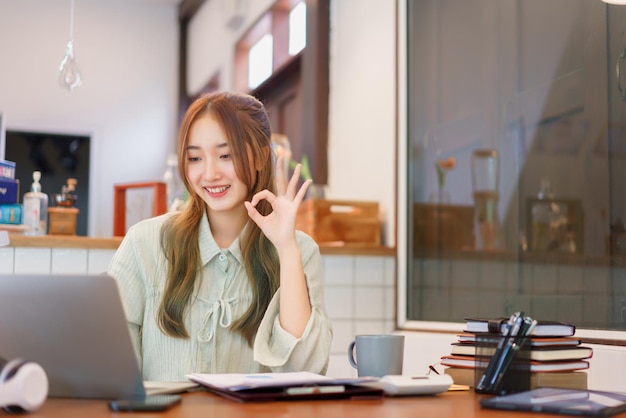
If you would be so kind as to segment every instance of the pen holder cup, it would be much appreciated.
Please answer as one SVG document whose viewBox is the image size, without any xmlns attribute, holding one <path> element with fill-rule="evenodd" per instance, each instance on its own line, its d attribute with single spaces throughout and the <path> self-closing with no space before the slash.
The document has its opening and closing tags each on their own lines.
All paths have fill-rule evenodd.
<svg viewBox="0 0 626 418">
<path fill-rule="evenodd" d="M 476 340 L 475 373 L 475 392 L 480 393 L 500 395 L 525 391 L 530 389 L 530 345 L 527 337 L 509 337 L 491 334 L 487 336 L 477 336 Z"/>
</svg>

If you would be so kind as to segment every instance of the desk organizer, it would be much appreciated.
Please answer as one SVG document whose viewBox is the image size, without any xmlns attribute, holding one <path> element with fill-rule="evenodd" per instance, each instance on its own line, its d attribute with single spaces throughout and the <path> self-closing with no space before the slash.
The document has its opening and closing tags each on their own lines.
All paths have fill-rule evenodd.
<svg viewBox="0 0 626 418">
<path fill-rule="evenodd" d="M 475 392 L 482 393 L 500 395 L 525 391 L 530 389 L 530 345 L 527 337 L 522 336 L 510 337 L 490 334 L 482 337 L 477 335 L 476 342 L 475 385 Z"/>
</svg>

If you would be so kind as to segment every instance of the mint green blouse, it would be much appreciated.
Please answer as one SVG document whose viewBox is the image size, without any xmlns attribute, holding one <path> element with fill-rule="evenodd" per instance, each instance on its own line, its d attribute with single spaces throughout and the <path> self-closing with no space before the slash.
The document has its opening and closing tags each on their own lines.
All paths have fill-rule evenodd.
<svg viewBox="0 0 626 418">
<path fill-rule="evenodd" d="M 212 236 L 206 216 L 200 227 L 199 241 L 202 265 L 193 300 L 184 321 L 191 338 L 184 339 L 167 336 L 158 328 L 156 317 L 166 278 L 166 260 L 160 245 L 160 228 L 171 213 L 139 222 L 130 228 L 110 263 L 108 274 L 116 278 L 137 357 L 145 380 L 158 381 L 184 381 L 187 374 L 195 372 L 210 373 L 239 373 L 299 371 L 308 371 L 324 374 L 327 368 L 332 337 L 332 328 L 324 309 L 322 266 L 319 248 L 312 238 L 300 231 L 295 232 L 300 247 L 312 311 L 309 321 L 301 338 L 296 338 L 281 327 L 279 320 L 279 291 L 274 295 L 265 313 L 252 347 L 237 333 L 230 330 L 230 325 L 245 312 L 251 301 L 252 295 L 237 238 L 228 249 L 220 249 Z"/>
</svg>

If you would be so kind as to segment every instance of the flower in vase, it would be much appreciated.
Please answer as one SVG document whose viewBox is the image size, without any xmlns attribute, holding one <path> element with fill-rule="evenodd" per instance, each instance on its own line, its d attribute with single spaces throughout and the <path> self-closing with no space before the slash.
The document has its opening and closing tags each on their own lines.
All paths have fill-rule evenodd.
<svg viewBox="0 0 626 418">
<path fill-rule="evenodd" d="M 437 173 L 438 188 L 438 192 L 441 200 L 441 196 L 443 195 L 443 191 L 445 183 L 445 176 L 447 172 L 455 167 L 456 163 L 456 159 L 454 157 L 450 157 L 446 159 L 440 159 L 436 161 L 435 165 Z"/>
</svg>

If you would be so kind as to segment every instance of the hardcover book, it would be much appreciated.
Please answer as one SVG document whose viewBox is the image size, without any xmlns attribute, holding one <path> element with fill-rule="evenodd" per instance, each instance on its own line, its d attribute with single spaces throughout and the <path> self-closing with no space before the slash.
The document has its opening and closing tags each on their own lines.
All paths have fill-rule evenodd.
<svg viewBox="0 0 626 418">
<path fill-rule="evenodd" d="M 572 389 L 588 389 L 588 377 L 585 371 L 567 372 L 538 372 L 530 374 L 530 389 L 542 387 L 552 387 Z M 477 380 L 476 369 L 455 367 L 448 367 L 443 372 L 451 376 L 455 384 L 474 387 Z"/>
<path fill-rule="evenodd" d="M 531 349 L 535 347 L 560 346 L 576 346 L 581 344 L 581 339 L 574 337 L 558 337 L 536 336 L 528 339 L 528 344 L 530 344 Z M 499 335 L 493 335 L 489 333 L 462 333 L 457 335 L 459 343 L 468 344 L 475 344 L 479 339 L 481 343 L 486 343 L 491 342 L 495 344 L 500 340 L 501 336 Z"/>
<path fill-rule="evenodd" d="M 506 331 L 506 324 L 509 318 L 465 318 L 466 324 L 465 332 L 474 333 L 488 333 L 501 334 Z M 575 332 L 575 325 L 564 322 L 554 321 L 538 320 L 537 324 L 530 335 L 533 336 L 573 336 Z"/>
<path fill-rule="evenodd" d="M 589 363 L 585 360 L 577 360 L 555 361 L 543 362 L 531 360 L 529 363 L 529 367 L 530 373 L 537 372 L 544 372 L 567 371 L 581 370 L 589 368 Z M 472 368 L 486 368 L 488 364 L 488 360 L 478 360 L 473 356 L 451 355 L 441 357 L 441 362 L 442 366 Z"/>
<path fill-rule="evenodd" d="M 560 347 L 558 346 L 534 347 L 530 346 L 529 354 L 530 360 L 543 361 L 579 360 L 591 358 L 593 353 L 592 348 L 583 346 Z M 451 354 L 458 355 L 475 356 L 477 347 L 471 344 L 455 343 L 451 343 Z M 486 355 L 495 352 L 496 348 L 495 345 L 489 350 L 483 346 L 480 347 L 481 354 Z"/>
</svg>

